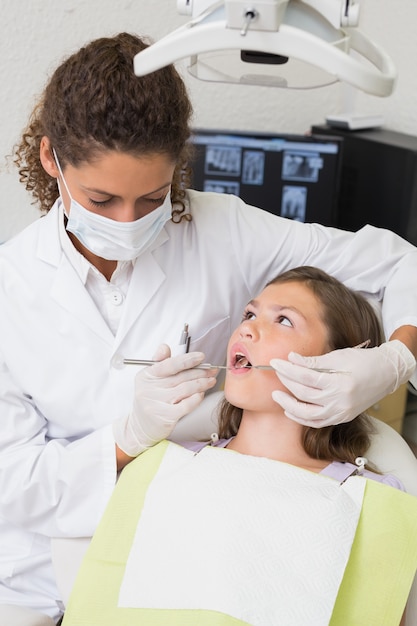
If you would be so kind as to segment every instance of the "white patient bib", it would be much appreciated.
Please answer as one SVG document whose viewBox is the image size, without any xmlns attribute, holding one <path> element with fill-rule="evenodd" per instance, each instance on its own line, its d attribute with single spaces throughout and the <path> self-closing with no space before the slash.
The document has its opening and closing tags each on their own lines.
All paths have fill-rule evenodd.
<svg viewBox="0 0 417 626">
<path fill-rule="evenodd" d="M 170 609 L 203 609 L 221 612 L 255 626 L 324 626 L 328 624 L 348 559 L 359 519 L 366 480 L 354 477 L 342 485 L 332 479 L 287 464 L 207 446 L 198 454 L 171 443 L 147 492 L 144 505 L 126 567 L 119 595 L 119 607 Z"/>
</svg>

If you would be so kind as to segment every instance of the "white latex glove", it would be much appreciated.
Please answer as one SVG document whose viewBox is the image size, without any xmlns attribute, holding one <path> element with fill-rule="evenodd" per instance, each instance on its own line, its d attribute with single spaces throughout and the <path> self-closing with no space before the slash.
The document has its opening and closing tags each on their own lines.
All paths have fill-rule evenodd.
<svg viewBox="0 0 417 626">
<path fill-rule="evenodd" d="M 387 395 L 395 391 L 400 385 L 408 380 L 416 367 L 416 360 L 407 347 L 400 340 L 393 340 L 376 347 L 368 349 L 350 348 L 336 350 L 324 355 L 315 357 L 304 357 L 295 353 L 290 353 L 287 361 L 273 358 L 270 362 L 281 381 L 295 397 L 281 390 L 273 391 L 272 398 L 284 408 L 286 416 L 306 426 L 321 427 L 350 421 Z M 320 372 L 308 368 L 332 369 L 337 373 Z"/>
<path fill-rule="evenodd" d="M 200 352 L 193 352 L 172 357 L 169 346 L 162 344 L 153 358 L 159 362 L 138 372 L 135 379 L 135 390 L 133 406 L 129 415 L 113 422 L 113 433 L 117 446 L 128 455 L 134 457 L 169 436 L 180 418 L 187 414 L 198 406 L 204 397 L 204 392 L 215 385 L 216 379 L 213 375 L 214 370 L 193 369 L 204 361 L 204 354 Z"/>
</svg>

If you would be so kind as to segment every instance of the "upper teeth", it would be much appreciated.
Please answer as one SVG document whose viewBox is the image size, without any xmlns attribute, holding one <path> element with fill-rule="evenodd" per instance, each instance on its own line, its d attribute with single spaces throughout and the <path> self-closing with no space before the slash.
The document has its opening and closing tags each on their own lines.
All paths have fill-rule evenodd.
<svg viewBox="0 0 417 626">
<path fill-rule="evenodd" d="M 236 353 L 235 356 L 235 367 L 243 368 L 244 367 L 250 366 L 250 363 L 245 355 L 241 353 Z"/>
</svg>

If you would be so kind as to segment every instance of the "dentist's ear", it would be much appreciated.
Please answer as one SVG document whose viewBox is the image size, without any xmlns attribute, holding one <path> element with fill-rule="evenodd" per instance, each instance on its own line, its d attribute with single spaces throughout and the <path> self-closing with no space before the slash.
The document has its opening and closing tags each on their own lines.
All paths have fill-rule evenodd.
<svg viewBox="0 0 417 626">
<path fill-rule="evenodd" d="M 59 171 L 54 158 L 49 137 L 45 136 L 41 138 L 40 147 L 40 160 L 42 165 L 44 169 L 51 177 L 55 178 L 59 178 Z"/>
</svg>

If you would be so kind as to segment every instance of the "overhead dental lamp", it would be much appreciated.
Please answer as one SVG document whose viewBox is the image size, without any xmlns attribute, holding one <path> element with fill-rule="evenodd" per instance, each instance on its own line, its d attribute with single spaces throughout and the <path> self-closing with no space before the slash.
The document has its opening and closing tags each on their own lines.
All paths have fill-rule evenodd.
<svg viewBox="0 0 417 626">
<path fill-rule="evenodd" d="M 177 0 L 178 13 L 191 16 L 191 20 L 134 57 L 134 71 L 137 76 L 145 75 L 177 61 L 189 58 L 188 70 L 194 76 L 202 80 L 300 89 L 313 88 L 342 81 L 373 95 L 388 96 L 393 91 L 396 75 L 394 64 L 388 55 L 357 28 L 359 20 L 359 0 L 227 0 L 215 2 L 208 0 Z"/>
</svg>

